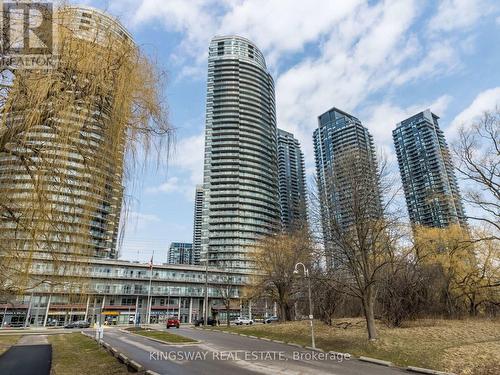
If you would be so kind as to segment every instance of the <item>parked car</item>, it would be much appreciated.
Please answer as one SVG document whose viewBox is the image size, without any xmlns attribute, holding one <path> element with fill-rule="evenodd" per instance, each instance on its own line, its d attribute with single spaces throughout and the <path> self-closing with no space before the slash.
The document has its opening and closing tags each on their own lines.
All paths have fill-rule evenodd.
<svg viewBox="0 0 500 375">
<path fill-rule="evenodd" d="M 214 326 L 216 326 L 218 321 L 210 317 L 208 317 L 207 321 L 207 325 Z M 202 327 L 204 324 L 204 318 L 200 318 L 195 321 L 194 325 L 197 327 L 201 325 Z"/>
<path fill-rule="evenodd" d="M 166 328 L 169 329 L 170 327 L 174 327 L 179 328 L 180 326 L 180 322 L 178 318 L 174 317 L 170 317 L 167 319 Z"/>
<path fill-rule="evenodd" d="M 249 325 L 253 324 L 253 320 L 251 319 L 240 317 L 239 317 L 233 321 L 233 324 L 240 325 L 244 325 L 242 324 Z"/>
<path fill-rule="evenodd" d="M 263 323 L 266 324 L 274 323 L 279 322 L 279 318 L 276 316 L 273 316 L 269 317 L 265 319 L 264 319 Z"/>
<path fill-rule="evenodd" d="M 90 327 L 90 323 L 88 321 L 82 320 L 81 321 L 77 321 L 71 322 L 65 325 L 64 328 L 88 328 Z"/>
</svg>

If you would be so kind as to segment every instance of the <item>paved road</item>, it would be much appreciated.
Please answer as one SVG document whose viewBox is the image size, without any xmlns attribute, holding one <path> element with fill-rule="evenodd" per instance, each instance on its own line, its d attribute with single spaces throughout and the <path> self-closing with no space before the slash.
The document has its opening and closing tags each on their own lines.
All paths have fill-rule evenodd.
<svg viewBox="0 0 500 375">
<path fill-rule="evenodd" d="M 314 352 L 287 345 L 217 332 L 197 330 L 183 327 L 173 332 L 201 341 L 197 344 L 181 345 L 166 345 L 151 340 L 114 329 L 106 329 L 103 340 L 146 368 L 157 372 L 163 375 L 178 374 L 212 374 L 216 375 L 255 374 L 285 374 L 296 375 L 309 374 L 320 375 L 327 374 L 350 375 L 379 375 L 402 374 L 400 370 L 353 360 L 345 360 L 339 363 L 336 358 L 320 358 L 321 353 Z"/>
<path fill-rule="evenodd" d="M 12 347 L 0 356 L 0 374 L 5 375 L 50 375 L 51 363 L 52 349 L 45 336 L 36 336 L 22 337 L 16 345 Z"/>
</svg>

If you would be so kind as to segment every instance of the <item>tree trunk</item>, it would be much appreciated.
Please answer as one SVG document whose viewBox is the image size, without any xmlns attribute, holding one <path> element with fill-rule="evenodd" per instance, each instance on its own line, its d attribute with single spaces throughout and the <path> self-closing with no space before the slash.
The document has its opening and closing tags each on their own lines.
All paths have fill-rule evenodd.
<svg viewBox="0 0 500 375">
<path fill-rule="evenodd" d="M 374 293 L 371 286 L 362 298 L 363 309 L 366 321 L 367 327 L 368 339 L 371 341 L 377 339 L 377 335 L 375 323 L 374 312 L 374 306 L 375 298 Z"/>
<path fill-rule="evenodd" d="M 281 302 L 279 303 L 281 312 L 280 321 L 284 322 L 287 321 L 286 310 L 286 304 L 283 302 Z"/>
<path fill-rule="evenodd" d="M 229 303 L 226 307 L 226 315 L 227 327 L 231 326 L 230 325 L 230 305 Z"/>
<path fill-rule="evenodd" d="M 472 317 L 476 317 L 477 315 L 477 306 L 475 302 L 475 294 L 471 294 L 473 295 L 469 297 L 469 316 Z"/>
</svg>

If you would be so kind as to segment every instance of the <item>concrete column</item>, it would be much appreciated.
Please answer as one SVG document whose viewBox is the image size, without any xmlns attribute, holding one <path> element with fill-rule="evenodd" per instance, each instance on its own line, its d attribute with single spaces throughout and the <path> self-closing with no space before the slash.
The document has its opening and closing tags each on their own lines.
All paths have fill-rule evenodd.
<svg viewBox="0 0 500 375">
<path fill-rule="evenodd" d="M 24 326 L 27 327 L 28 327 L 30 320 L 31 311 L 32 305 L 33 295 L 33 291 L 30 296 L 30 299 L 28 309 L 26 315 Z"/>
<path fill-rule="evenodd" d="M 191 324 L 192 322 L 192 311 L 193 299 L 194 298 L 190 297 L 189 304 L 188 323 Z"/>
<path fill-rule="evenodd" d="M 249 315 L 249 319 L 252 319 L 252 302 L 250 299 L 248 302 L 248 309 Z"/>
<path fill-rule="evenodd" d="M 84 320 L 86 320 L 86 322 L 88 318 L 88 314 L 90 299 L 90 294 L 87 298 L 86 305 L 85 315 Z"/>
<path fill-rule="evenodd" d="M 105 304 L 105 295 L 103 295 L 102 303 L 101 306 L 99 322 L 99 324 L 101 327 L 103 323 L 102 319 L 103 321 L 103 312 Z"/>
<path fill-rule="evenodd" d="M 266 298 L 265 301 L 265 312 L 264 317 L 267 318 L 268 316 L 268 303 Z"/>
<path fill-rule="evenodd" d="M 138 304 L 139 296 L 136 296 L 135 314 L 134 326 L 135 325 L 136 325 L 138 321 Z"/>
<path fill-rule="evenodd" d="M 45 314 L 44 318 L 43 327 L 45 327 L 47 323 L 48 315 L 50 307 L 51 299 L 51 293 L 48 298 Z"/>
<path fill-rule="evenodd" d="M 93 308 L 91 320 L 91 325 L 93 326 L 96 322 L 96 296 L 94 296 L 93 303 Z"/>
<path fill-rule="evenodd" d="M 179 295 L 178 300 L 178 318 L 180 321 L 181 315 L 181 298 Z"/>
<path fill-rule="evenodd" d="M 36 305 L 35 303 L 36 308 L 36 312 L 34 322 L 35 326 L 39 327 L 38 326 L 38 320 L 40 305 L 41 296 L 37 296 L 36 299 Z"/>
<path fill-rule="evenodd" d="M 277 313 L 277 302 L 274 302 L 273 307 L 273 315 L 275 316 L 279 315 Z"/>
</svg>

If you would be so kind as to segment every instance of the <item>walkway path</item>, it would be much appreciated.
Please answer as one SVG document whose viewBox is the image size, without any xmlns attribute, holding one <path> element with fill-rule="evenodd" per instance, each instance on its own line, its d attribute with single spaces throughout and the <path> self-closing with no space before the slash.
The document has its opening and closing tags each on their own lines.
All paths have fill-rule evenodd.
<svg viewBox="0 0 500 375">
<path fill-rule="evenodd" d="M 43 335 L 37 335 L 35 336 L 23 336 L 15 346 L 13 346 L 0 357 L 0 367 L 2 375 L 50 375 L 52 348 L 47 340 L 47 336 Z"/>
</svg>

